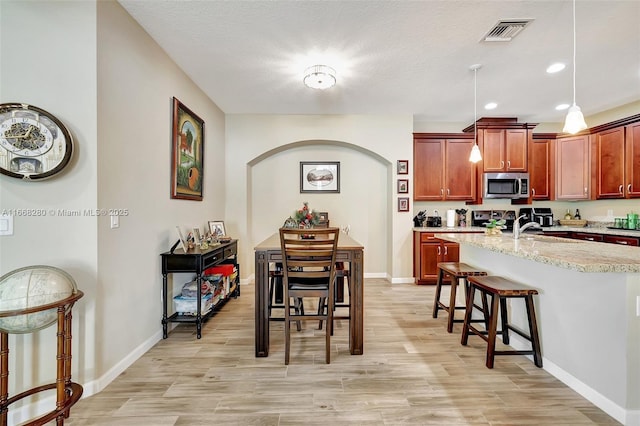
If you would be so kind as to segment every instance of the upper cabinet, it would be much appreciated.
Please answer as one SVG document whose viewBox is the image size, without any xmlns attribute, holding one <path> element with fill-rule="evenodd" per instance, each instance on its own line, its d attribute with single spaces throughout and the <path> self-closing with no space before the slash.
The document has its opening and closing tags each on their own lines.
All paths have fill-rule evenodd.
<svg viewBox="0 0 640 426">
<path fill-rule="evenodd" d="M 483 167 L 484 172 L 526 172 L 528 167 L 527 144 L 528 133 L 527 129 L 498 129 L 490 128 L 488 129 L 480 129 L 478 133 L 479 142 L 483 147 Z"/>
<path fill-rule="evenodd" d="M 554 197 L 554 176 L 555 172 L 554 163 L 555 156 L 554 151 L 555 134 L 553 137 L 545 137 L 545 135 L 538 135 L 541 139 L 534 137 L 531 142 L 530 149 L 529 169 L 530 181 L 530 194 L 532 200 L 552 200 Z"/>
<path fill-rule="evenodd" d="M 558 138 L 556 142 L 556 161 L 557 165 L 556 176 L 556 199 L 571 200 L 584 200 L 589 199 L 590 193 L 590 150 L 589 135 Z"/>
<path fill-rule="evenodd" d="M 625 188 L 627 198 L 640 198 L 640 122 L 636 122 L 625 127 L 626 135 L 626 155 Z"/>
<path fill-rule="evenodd" d="M 445 200 L 474 201 L 476 194 L 476 165 L 468 161 L 469 154 L 474 144 L 473 135 L 465 134 L 438 134 L 414 133 L 414 201 L 441 201 Z"/>
</svg>

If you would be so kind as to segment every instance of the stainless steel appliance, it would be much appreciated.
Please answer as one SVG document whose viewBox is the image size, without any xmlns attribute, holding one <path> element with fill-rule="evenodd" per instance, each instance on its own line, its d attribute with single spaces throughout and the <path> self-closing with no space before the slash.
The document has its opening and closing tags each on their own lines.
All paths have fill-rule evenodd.
<svg viewBox="0 0 640 426">
<path fill-rule="evenodd" d="M 553 213 L 550 208 L 520 208 L 518 216 L 527 215 L 520 220 L 520 224 L 523 225 L 528 222 L 534 222 L 538 223 L 541 227 L 549 227 L 553 226 L 554 222 L 554 218 Z"/>
<path fill-rule="evenodd" d="M 505 220 L 505 228 L 503 231 L 511 232 L 513 229 L 514 222 L 516 218 L 515 211 L 513 210 L 473 210 L 471 213 L 471 225 L 481 227 L 487 222 L 492 219 L 498 220 L 503 219 Z"/>
<path fill-rule="evenodd" d="M 484 173 L 483 185 L 484 191 L 484 198 L 491 199 L 512 199 L 527 198 L 529 194 L 529 173 Z"/>
</svg>

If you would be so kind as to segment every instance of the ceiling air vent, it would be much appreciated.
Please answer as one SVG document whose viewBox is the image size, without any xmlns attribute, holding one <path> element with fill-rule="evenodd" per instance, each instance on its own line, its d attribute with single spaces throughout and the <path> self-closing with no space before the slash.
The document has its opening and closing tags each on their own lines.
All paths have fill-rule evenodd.
<svg viewBox="0 0 640 426">
<path fill-rule="evenodd" d="M 526 27 L 533 19 L 522 19 L 520 20 L 506 20 L 500 21 L 483 37 L 482 41 L 491 42 L 499 42 L 510 41 Z"/>
</svg>

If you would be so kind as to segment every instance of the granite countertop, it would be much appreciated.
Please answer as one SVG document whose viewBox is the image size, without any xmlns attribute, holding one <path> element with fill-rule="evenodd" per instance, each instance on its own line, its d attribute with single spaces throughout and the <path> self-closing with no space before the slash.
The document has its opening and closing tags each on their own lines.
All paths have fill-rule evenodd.
<svg viewBox="0 0 640 426">
<path fill-rule="evenodd" d="M 413 231 L 416 232 L 439 233 L 467 233 L 471 232 L 480 233 L 484 233 L 486 229 L 485 227 L 470 226 L 468 227 L 457 227 L 449 228 L 444 226 L 442 227 L 413 227 Z"/>
<path fill-rule="evenodd" d="M 527 259 L 542 263 L 583 272 L 603 272 L 636 273 L 640 272 L 640 248 L 618 245 L 540 235 L 523 234 L 518 240 L 513 239 L 512 234 L 504 234 L 500 236 L 486 236 L 485 234 L 452 232 L 439 234 L 439 238 L 450 241 L 482 248 L 504 254 Z"/>
<path fill-rule="evenodd" d="M 571 227 L 567 226 L 554 226 L 552 227 L 543 227 L 541 232 L 553 232 L 564 231 L 591 233 L 613 235 L 627 236 L 640 237 L 640 230 L 633 230 L 617 228 L 615 229 L 611 229 L 604 226 Z"/>
</svg>

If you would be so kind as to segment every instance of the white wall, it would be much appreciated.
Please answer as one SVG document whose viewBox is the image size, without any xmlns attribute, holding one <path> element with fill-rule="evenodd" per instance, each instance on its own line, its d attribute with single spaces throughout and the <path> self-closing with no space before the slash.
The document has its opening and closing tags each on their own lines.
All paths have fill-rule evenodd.
<svg viewBox="0 0 640 426">
<path fill-rule="evenodd" d="M 44 217 L 15 217 L 14 236 L 0 236 L 0 274 L 32 264 L 49 264 L 69 271 L 85 294 L 74 309 L 73 379 L 85 386 L 85 396 L 101 389 L 161 337 L 161 286 L 160 253 L 167 251 L 176 240 L 175 225 L 204 227 L 207 221 L 224 216 L 224 115 L 115 1 L 52 2 L 48 1 L 4 1 L 0 2 L 0 102 L 26 102 L 39 106 L 60 117 L 68 126 L 75 139 L 77 152 L 65 174 L 44 182 L 28 183 L 0 175 L 0 209 L 36 208 L 77 210 L 92 209 L 128 209 L 128 215 L 120 217 L 120 228 L 111 230 L 108 216 L 63 217 L 55 214 Z M 204 201 L 170 200 L 171 102 L 174 95 L 205 121 Z M 46 329 L 32 335 L 10 337 L 10 395 L 55 380 L 55 329 Z M 189 279 L 179 275 L 175 279 L 176 287 Z"/>
<path fill-rule="evenodd" d="M 100 338 L 95 329 L 95 312 L 98 278 L 97 218 L 88 216 L 70 217 L 57 214 L 57 209 L 76 210 L 91 209 L 97 207 L 97 192 L 96 31 L 96 5 L 92 2 L 1 1 L 0 6 L 0 102 L 24 102 L 40 107 L 57 116 L 67 125 L 75 141 L 75 152 L 72 161 L 63 174 L 42 182 L 27 182 L 0 175 L 0 209 L 44 209 L 48 215 L 39 217 L 14 216 L 14 236 L 0 236 L 0 273 L 5 274 L 19 267 L 42 264 L 58 267 L 71 274 L 85 295 L 74 307 L 73 338 L 74 378 L 83 381 L 92 375 L 96 367 L 95 341 Z M 56 330 L 52 327 L 32 334 L 10 335 L 9 390 L 11 395 L 38 385 L 55 382 Z"/>
<path fill-rule="evenodd" d="M 332 225 L 351 225 L 351 235 L 365 246 L 365 275 L 373 276 L 382 273 L 396 281 L 412 281 L 411 212 L 397 212 L 396 181 L 398 177 L 410 178 L 412 171 L 412 116 L 306 116 L 226 115 L 227 184 L 226 223 L 233 236 L 240 238 L 240 258 L 243 275 L 254 272 L 253 248 L 267 236 L 274 232 L 303 201 L 309 201 L 312 208 L 329 212 Z M 333 195 L 325 194 L 299 194 L 299 161 L 341 161 L 341 193 Z M 261 181 L 267 172 L 263 171 L 272 164 L 277 165 L 275 186 L 268 194 Z M 396 160 L 410 160 L 410 174 L 400 176 L 396 174 Z M 271 211 L 268 218 L 259 213 L 263 208 Z"/>
</svg>

